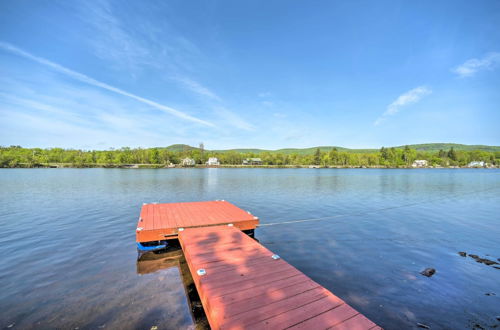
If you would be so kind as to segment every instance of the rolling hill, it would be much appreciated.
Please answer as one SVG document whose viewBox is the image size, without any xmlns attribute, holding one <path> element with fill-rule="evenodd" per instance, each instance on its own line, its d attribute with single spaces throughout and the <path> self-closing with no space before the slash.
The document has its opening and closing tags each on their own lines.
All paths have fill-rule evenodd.
<svg viewBox="0 0 500 330">
<path fill-rule="evenodd" d="M 313 154 L 316 150 L 318 148 L 323 152 L 328 152 L 335 148 L 339 151 L 357 153 L 368 153 L 377 151 L 380 149 L 353 149 L 335 146 L 317 146 L 319 147 L 304 148 L 288 148 L 273 150 L 246 148 L 238 149 L 216 150 L 205 150 L 209 152 L 226 152 L 249 153 L 259 154 L 265 152 L 274 153 L 293 154 L 295 153 L 301 155 Z M 475 145 L 471 145 L 448 143 L 430 143 L 428 144 L 417 144 L 409 145 L 407 146 L 418 151 L 423 151 L 436 152 L 442 149 L 446 151 L 453 147 L 456 151 L 467 151 L 476 150 L 492 152 L 500 152 L 500 146 Z M 191 150 L 199 148 L 183 144 L 177 144 L 166 147 L 169 150 L 178 152 Z M 403 148 L 406 146 L 397 146 L 393 148 Z"/>
</svg>

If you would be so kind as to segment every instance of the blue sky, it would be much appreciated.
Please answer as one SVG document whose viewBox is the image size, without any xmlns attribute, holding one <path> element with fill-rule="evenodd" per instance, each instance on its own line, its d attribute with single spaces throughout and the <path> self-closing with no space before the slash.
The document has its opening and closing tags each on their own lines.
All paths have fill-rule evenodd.
<svg viewBox="0 0 500 330">
<path fill-rule="evenodd" d="M 58 147 L 94 149 L 165 146 L 176 143 L 198 144 L 203 141 L 207 149 L 244 147 L 275 148 L 333 145 L 357 148 L 436 142 L 500 145 L 500 2 L 496 1 L 123 1 L 51 1 L 1 0 L 0 5 L 0 145 L 21 145 L 27 147 Z"/>
</svg>

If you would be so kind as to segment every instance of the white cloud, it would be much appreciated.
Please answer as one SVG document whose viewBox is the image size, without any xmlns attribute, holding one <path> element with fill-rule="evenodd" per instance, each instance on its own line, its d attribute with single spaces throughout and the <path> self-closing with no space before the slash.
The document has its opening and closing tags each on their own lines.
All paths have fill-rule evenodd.
<svg viewBox="0 0 500 330">
<path fill-rule="evenodd" d="M 262 98 L 266 98 L 271 96 L 272 94 L 269 92 L 262 92 L 258 94 L 258 97 Z"/>
<path fill-rule="evenodd" d="M 197 118 L 175 109 L 125 91 L 94 79 L 85 75 L 69 69 L 58 64 L 37 56 L 31 54 L 21 49 L 7 43 L 0 42 L 0 48 L 38 63 L 51 68 L 58 72 L 84 83 L 131 98 L 135 100 L 148 105 L 159 110 L 170 114 L 185 120 L 195 122 L 202 125 L 214 127 L 215 125 L 207 121 Z"/>
<path fill-rule="evenodd" d="M 388 106 L 386 111 L 374 122 L 375 127 L 376 126 L 383 122 L 389 116 L 391 116 L 399 112 L 402 107 L 418 102 L 421 98 L 431 93 L 431 90 L 425 86 L 420 86 L 418 87 L 406 92 L 400 96 Z"/>
<path fill-rule="evenodd" d="M 252 131 L 256 128 L 254 126 L 244 120 L 239 116 L 223 107 L 214 107 L 214 111 L 220 116 L 223 121 L 237 128 L 247 131 Z"/>
<path fill-rule="evenodd" d="M 87 39 L 96 56 L 107 61 L 121 72 L 131 72 L 133 76 L 151 67 L 155 73 L 159 73 L 163 76 L 180 84 L 183 88 L 200 97 L 207 103 L 209 108 L 217 115 L 221 113 L 214 106 L 223 106 L 226 102 L 211 88 L 190 77 L 198 76 L 197 72 L 204 71 L 200 69 L 211 64 L 205 57 L 198 47 L 167 21 L 163 21 L 151 24 L 149 19 L 154 13 L 148 9 L 142 12 L 138 24 L 134 24 L 135 17 L 129 17 L 130 21 L 115 15 L 115 11 L 120 8 L 105 0 L 98 3 L 84 4 L 80 11 L 81 19 L 88 23 L 96 33 Z M 235 124 L 235 128 L 252 127 L 249 123 L 243 124 L 244 120 L 234 113 L 230 114 L 226 108 L 222 124 L 227 123 L 227 117 L 240 119 L 228 121 Z"/>
<path fill-rule="evenodd" d="M 492 52 L 485 55 L 481 58 L 473 58 L 468 60 L 462 64 L 451 70 L 458 75 L 463 78 L 473 76 L 477 72 L 481 70 L 492 70 L 496 68 L 500 63 L 500 53 L 496 52 Z"/>
<path fill-rule="evenodd" d="M 213 100 L 220 102 L 221 100 L 219 96 L 212 91 L 206 87 L 195 81 L 189 78 L 185 77 L 179 77 L 175 79 L 180 82 L 190 90 L 195 93 Z"/>
<path fill-rule="evenodd" d="M 21 80 L 0 78 L 0 140 L 4 144 L 19 144 L 23 146 L 85 148 L 84 149 L 128 146 L 132 147 L 166 145 L 175 139 L 183 141 L 192 135 L 192 131 L 196 124 L 188 125 L 180 125 L 181 119 L 158 112 L 153 108 L 102 90 L 89 87 L 75 86 L 64 80 L 59 80 L 57 76 L 47 75 L 42 80 L 36 79 Z M 36 89 L 29 92 L 29 88 L 20 89 L 19 86 L 32 86 Z"/>
<path fill-rule="evenodd" d="M 96 1 L 92 3 L 82 2 L 80 6 L 74 6 L 79 10 L 80 16 L 87 26 L 95 31 L 89 38 L 81 38 L 90 45 L 94 55 L 101 59 L 108 60 L 112 67 L 129 73 L 133 76 L 145 66 L 159 67 L 164 62 L 158 61 L 154 54 L 160 54 L 160 49 L 150 49 L 152 45 L 149 40 L 153 35 L 152 30 L 137 37 L 131 32 L 136 25 L 129 22 L 129 24 L 118 19 L 113 13 L 112 5 L 107 1 Z"/>
</svg>

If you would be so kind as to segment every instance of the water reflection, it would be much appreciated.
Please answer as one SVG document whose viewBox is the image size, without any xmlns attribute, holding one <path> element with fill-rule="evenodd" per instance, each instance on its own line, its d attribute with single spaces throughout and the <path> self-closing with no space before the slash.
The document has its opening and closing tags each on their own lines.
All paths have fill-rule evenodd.
<svg viewBox="0 0 500 330">
<path fill-rule="evenodd" d="M 409 170 L 347 169 L 175 169 L 153 170 L 100 169 L 0 169 L 0 245 L 5 252 L 0 263 L 0 328 L 9 327 L 24 329 L 43 328 L 150 328 L 155 325 L 160 328 L 183 329 L 195 327 L 186 289 L 182 261 L 177 267 L 169 261 L 140 265 L 136 262 L 135 229 L 142 202 L 180 202 L 225 199 L 258 216 L 263 223 L 274 223 L 288 220 L 350 215 L 325 221 L 261 227 L 257 232 L 260 242 L 386 329 L 412 328 L 419 322 L 438 328 L 463 328 L 477 323 L 484 327 L 496 325 L 500 295 L 499 269 L 460 256 L 456 252 L 463 251 L 493 260 L 500 258 L 500 170 L 436 169 Z M 436 268 L 437 274 L 430 278 L 420 276 L 419 272 L 428 267 Z M 401 205 L 413 206 L 389 209 Z"/>
<path fill-rule="evenodd" d="M 159 253 L 147 253 L 141 256 L 137 263 L 137 274 L 142 275 L 160 273 L 168 269 L 175 268 L 180 273 L 185 294 L 190 308 L 191 314 L 195 324 L 195 329 L 200 330 L 204 330 L 210 328 L 192 277 L 181 249 L 179 245 L 175 244 L 173 248 L 169 248 L 167 251 L 163 251 Z"/>
</svg>

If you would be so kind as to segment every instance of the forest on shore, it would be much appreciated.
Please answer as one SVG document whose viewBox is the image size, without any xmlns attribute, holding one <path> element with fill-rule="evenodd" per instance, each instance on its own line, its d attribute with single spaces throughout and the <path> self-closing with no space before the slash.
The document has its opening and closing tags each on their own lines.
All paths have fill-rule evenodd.
<svg viewBox="0 0 500 330">
<path fill-rule="evenodd" d="M 379 150 L 365 152 L 348 151 L 333 147 L 327 151 L 322 151 L 320 147 L 314 149 L 308 153 L 302 153 L 296 152 L 288 153 L 276 151 L 248 152 L 232 150 L 224 151 L 216 151 L 204 150 L 201 144 L 200 148 L 132 148 L 125 148 L 106 150 L 84 150 L 53 148 L 24 148 L 20 146 L 0 147 L 0 167 L 6 168 L 27 167 L 114 167 L 134 164 L 153 165 L 149 167 L 163 167 L 181 164 L 184 158 L 192 158 L 197 165 L 204 165 L 210 157 L 217 157 L 221 165 L 241 165 L 246 158 L 261 158 L 263 166 L 305 166 L 309 165 L 347 167 L 410 167 L 415 160 L 428 160 L 428 166 L 440 167 L 466 166 L 473 161 L 482 161 L 489 165 L 500 166 L 500 151 L 468 150 L 455 150 L 453 146 L 447 150 L 432 151 L 416 150 L 408 146 L 392 148 L 383 147 Z"/>
</svg>

